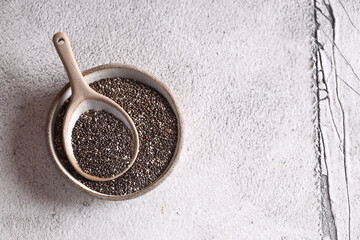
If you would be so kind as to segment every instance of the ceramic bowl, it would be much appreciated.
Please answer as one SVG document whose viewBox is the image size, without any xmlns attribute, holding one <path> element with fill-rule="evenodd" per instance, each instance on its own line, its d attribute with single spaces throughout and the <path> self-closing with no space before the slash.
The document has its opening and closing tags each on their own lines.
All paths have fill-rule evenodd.
<svg viewBox="0 0 360 240">
<path fill-rule="evenodd" d="M 164 85 L 154 77 L 132 66 L 119 64 L 108 64 L 99 66 L 86 71 L 83 74 L 85 79 L 89 84 L 104 78 L 111 78 L 120 77 L 134 79 L 157 90 L 161 94 L 162 94 L 169 103 L 177 118 L 178 132 L 178 136 L 176 148 L 173 156 L 167 168 L 157 180 L 142 190 L 137 192 L 122 196 L 117 196 L 100 193 L 89 188 L 74 177 L 72 176 L 62 164 L 55 151 L 53 134 L 54 134 L 56 116 L 64 103 L 70 96 L 71 92 L 69 84 L 68 84 L 59 92 L 51 106 L 48 117 L 47 124 L 47 136 L 50 152 L 56 164 L 64 175 L 79 188 L 92 195 L 103 199 L 114 200 L 123 200 L 137 197 L 153 189 L 167 177 L 175 165 L 177 161 L 178 154 L 180 149 L 182 140 L 181 135 L 181 119 L 178 108 L 176 105 L 174 100 L 166 86 Z"/>
</svg>

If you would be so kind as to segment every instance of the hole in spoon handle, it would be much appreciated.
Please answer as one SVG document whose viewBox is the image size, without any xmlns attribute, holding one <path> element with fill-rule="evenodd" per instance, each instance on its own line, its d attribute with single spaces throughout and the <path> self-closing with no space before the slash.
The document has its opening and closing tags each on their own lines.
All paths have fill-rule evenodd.
<svg viewBox="0 0 360 240">
<path fill-rule="evenodd" d="M 67 36 L 64 32 L 59 32 L 54 35 L 53 39 L 53 43 L 62 62 L 69 78 L 72 91 L 72 96 L 77 95 L 81 96 L 89 87 L 83 78 L 82 74 L 75 59 L 71 46 L 70 47 L 70 42 Z"/>
<path fill-rule="evenodd" d="M 66 41 L 62 38 L 61 38 L 57 40 L 57 42 L 59 45 L 63 45 L 65 42 Z"/>
<path fill-rule="evenodd" d="M 69 40 L 67 36 L 64 32 L 60 32 L 56 33 L 53 37 L 53 42 L 56 48 L 57 50 L 59 45 L 64 45 L 65 43 L 69 43 L 70 46 L 70 44 Z"/>
</svg>

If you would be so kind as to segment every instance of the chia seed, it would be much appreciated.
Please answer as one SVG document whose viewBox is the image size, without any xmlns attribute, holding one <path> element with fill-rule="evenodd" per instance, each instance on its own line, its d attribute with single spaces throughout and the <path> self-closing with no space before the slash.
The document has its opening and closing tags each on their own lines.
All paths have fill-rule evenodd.
<svg viewBox="0 0 360 240">
<path fill-rule="evenodd" d="M 80 115 L 72 131 L 72 144 L 74 155 L 81 169 L 86 173 L 94 176 L 106 178 L 108 177 L 112 177 L 121 173 L 130 165 L 130 161 L 132 157 L 132 134 L 129 128 L 127 128 L 123 122 L 112 114 L 102 110 L 102 111 L 89 110 Z"/>
<path fill-rule="evenodd" d="M 89 85 L 96 91 L 110 98 L 122 107 L 130 116 L 133 120 L 137 128 L 139 136 L 139 152 L 134 164 L 125 174 L 113 180 L 104 182 L 97 182 L 91 181 L 83 177 L 75 171 L 66 156 L 63 145 L 62 134 L 62 126 L 65 113 L 69 103 L 69 99 L 65 101 L 56 118 L 54 136 L 54 142 L 57 155 L 68 172 L 86 186 L 95 191 L 105 194 L 122 196 L 140 191 L 159 179 L 170 163 L 174 154 L 177 143 L 178 129 L 176 116 L 166 99 L 158 92 L 154 89 L 135 80 L 120 78 L 114 78 L 110 79 L 103 79 Z"/>
</svg>

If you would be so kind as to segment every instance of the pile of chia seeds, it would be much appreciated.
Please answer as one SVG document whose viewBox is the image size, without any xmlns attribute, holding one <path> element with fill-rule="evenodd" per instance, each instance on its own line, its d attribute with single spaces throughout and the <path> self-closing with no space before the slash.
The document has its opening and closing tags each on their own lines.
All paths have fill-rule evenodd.
<svg viewBox="0 0 360 240">
<path fill-rule="evenodd" d="M 72 146 L 74 155 L 80 167 L 85 173 L 102 178 L 109 178 L 118 175 L 130 166 L 130 162 L 133 155 L 132 133 L 119 118 L 103 110 L 101 111 L 90 110 L 81 114 L 76 122 L 72 131 Z"/>
<path fill-rule="evenodd" d="M 140 191 L 159 179 L 162 174 L 167 168 L 174 154 L 177 143 L 178 129 L 176 116 L 166 99 L 158 92 L 153 88 L 131 79 L 115 78 L 111 79 L 103 79 L 89 85 L 96 91 L 110 98 L 120 105 L 130 116 L 133 120 L 137 128 L 139 136 L 139 152 L 134 164 L 125 174 L 113 180 L 104 182 L 97 182 L 89 180 L 83 177 L 75 171 L 66 156 L 63 145 L 62 136 L 62 128 L 64 116 L 69 103 L 69 99 L 65 102 L 60 110 L 55 122 L 54 141 L 56 152 L 63 165 L 67 170 L 71 174 L 89 188 L 101 193 L 109 195 L 126 195 Z"/>
</svg>

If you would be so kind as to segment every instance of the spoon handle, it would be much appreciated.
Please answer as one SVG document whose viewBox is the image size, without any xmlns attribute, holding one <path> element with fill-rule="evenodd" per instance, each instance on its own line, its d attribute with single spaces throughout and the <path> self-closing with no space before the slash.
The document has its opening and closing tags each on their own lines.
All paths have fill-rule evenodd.
<svg viewBox="0 0 360 240">
<path fill-rule="evenodd" d="M 72 49 L 70 45 L 70 42 L 67 36 L 64 32 L 57 32 L 53 37 L 53 43 L 62 62 L 67 73 L 70 83 L 73 98 L 77 98 L 83 96 L 89 87 L 89 86 L 84 79 L 82 74 L 75 59 Z"/>
</svg>

